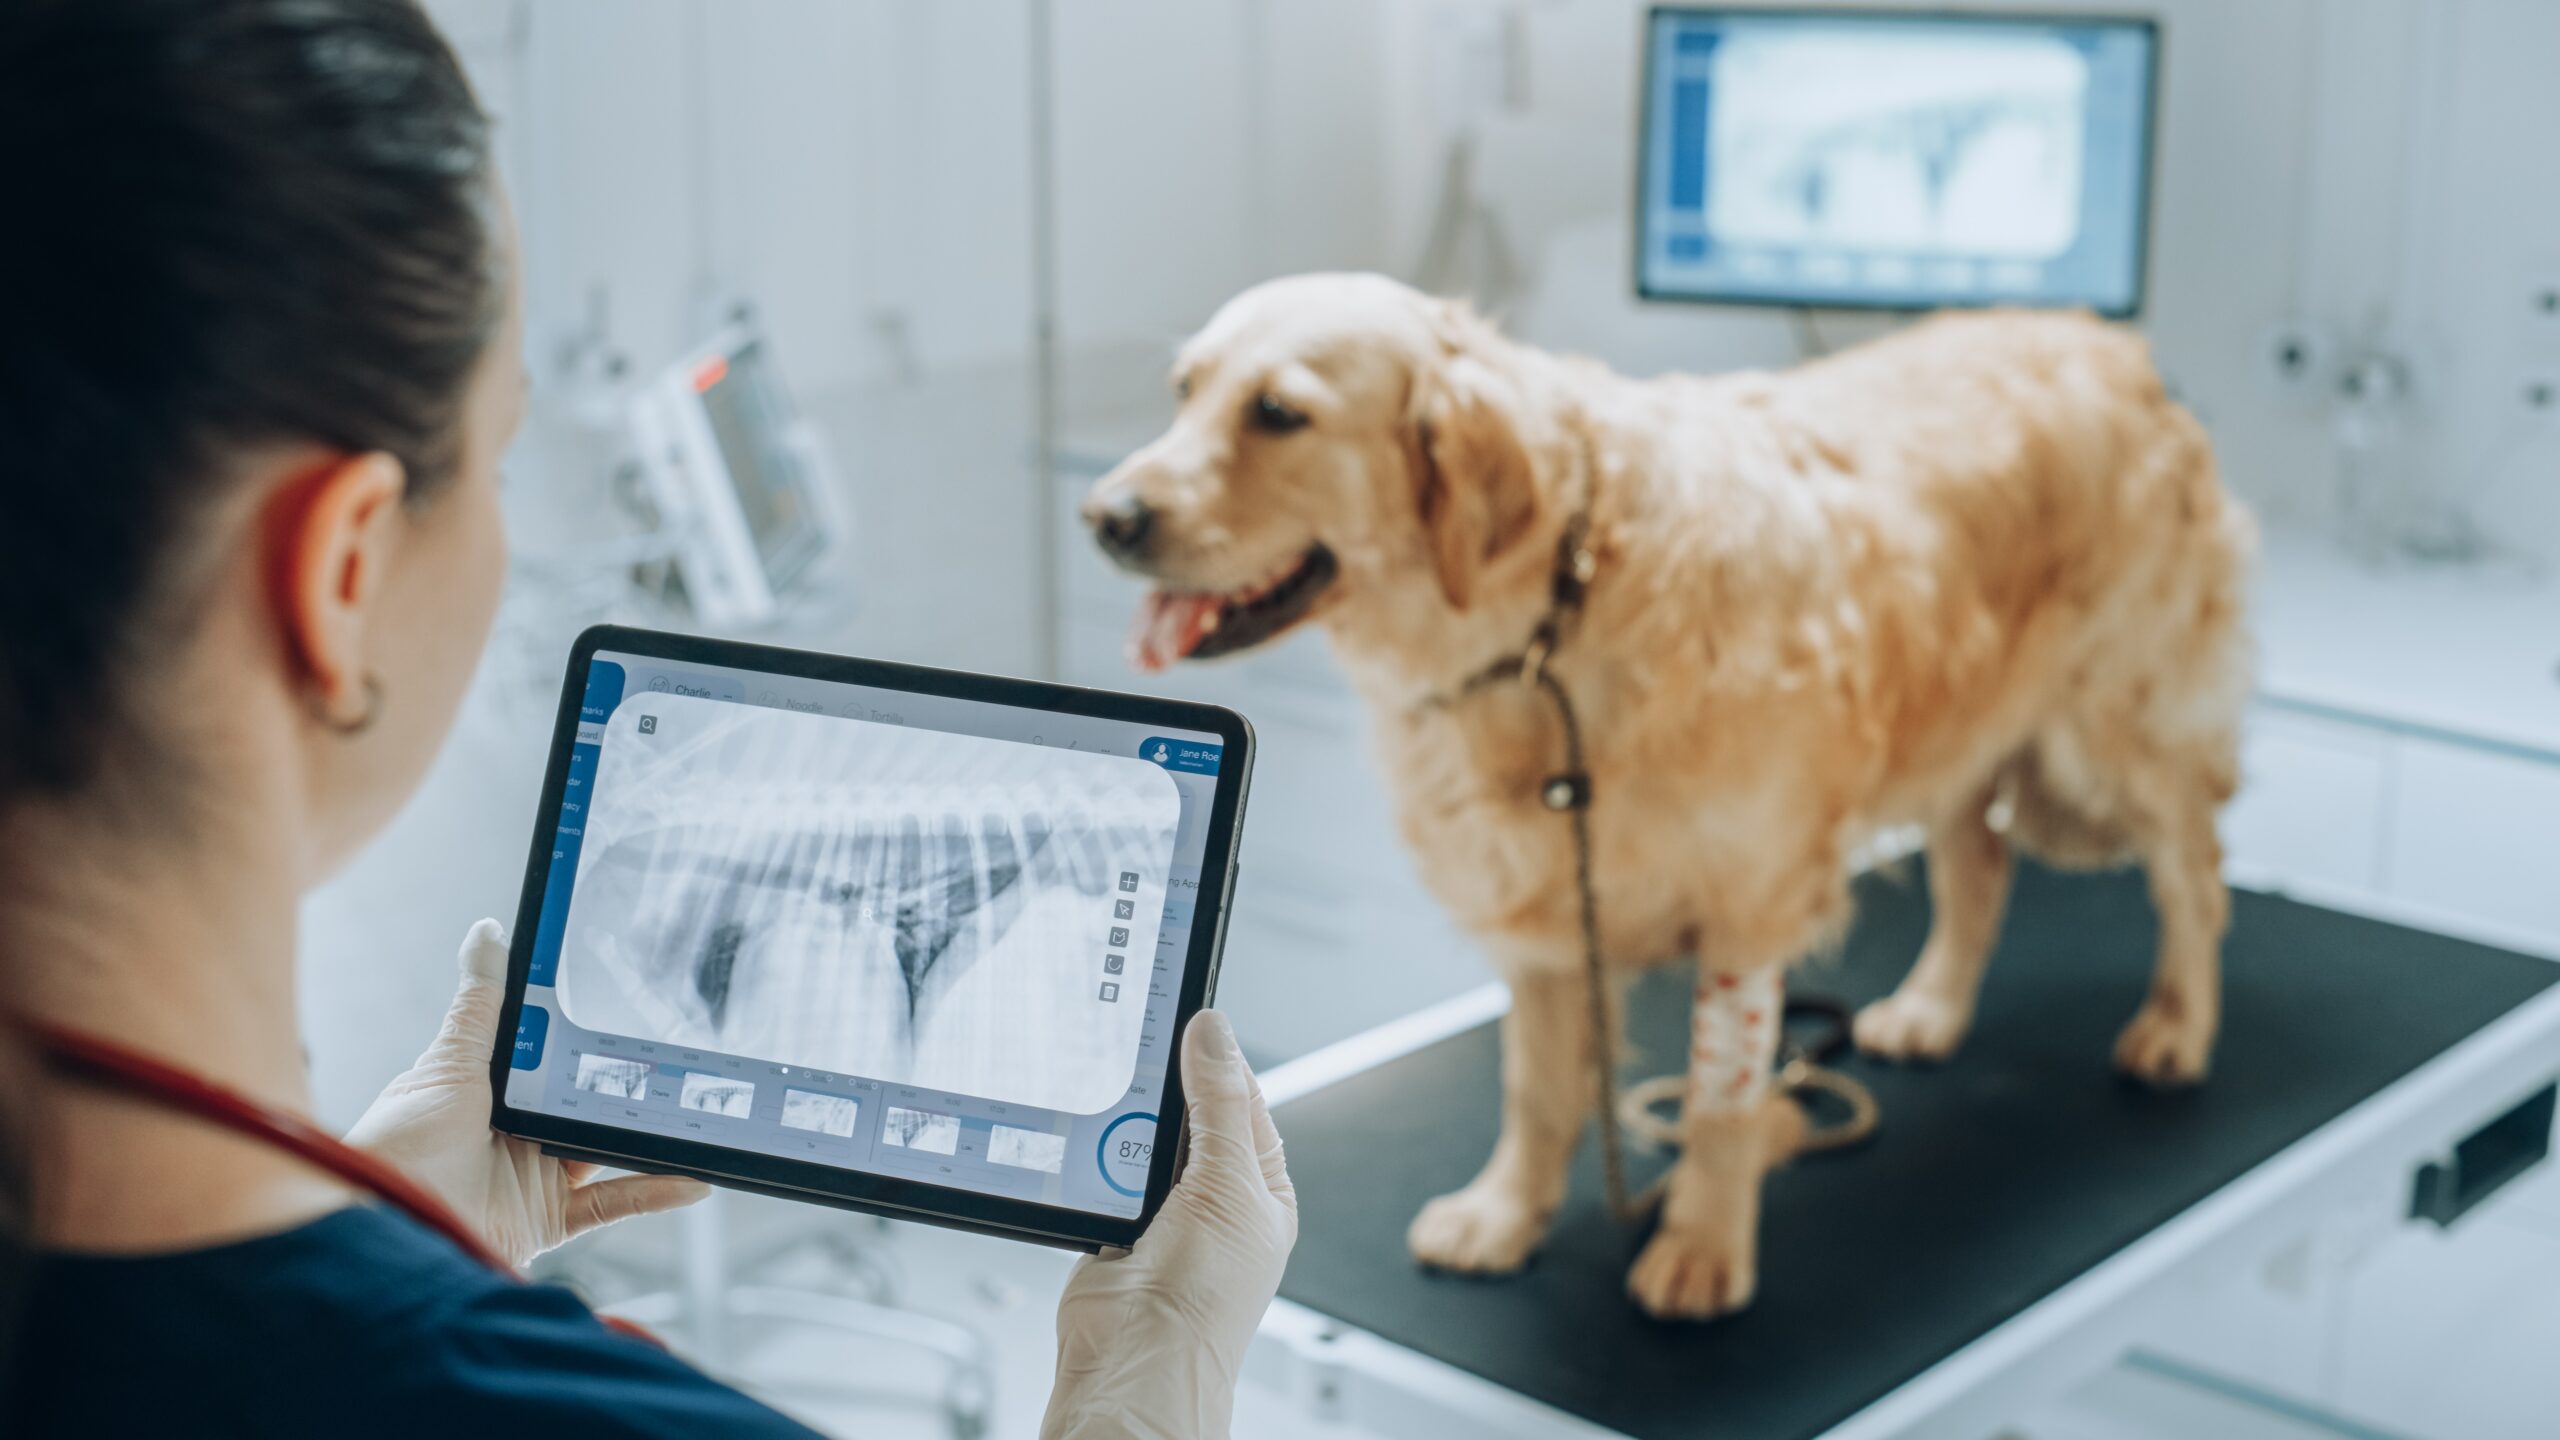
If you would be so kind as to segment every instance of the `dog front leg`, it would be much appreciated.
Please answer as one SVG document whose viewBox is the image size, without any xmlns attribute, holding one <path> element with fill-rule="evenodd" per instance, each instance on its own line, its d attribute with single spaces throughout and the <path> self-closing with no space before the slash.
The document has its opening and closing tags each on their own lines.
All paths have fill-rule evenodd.
<svg viewBox="0 0 2560 1440">
<path fill-rule="evenodd" d="M 1747 1306 L 1756 1288 L 1756 1255 L 1760 1192 L 1765 1172 L 1791 1154 L 1802 1138 L 1802 1114 L 1789 1098 L 1772 1090 L 1771 1068 L 1782 1027 L 1784 966 L 1772 963 L 1741 972 L 1701 969 L 1692 1016 L 1692 1044 L 1682 1122 L 1682 1153 L 1670 1177 L 1658 1229 L 1628 1275 L 1629 1294 L 1650 1314 L 1665 1319 L 1708 1319 Z"/>
<path fill-rule="evenodd" d="M 1438 1268 L 1469 1273 L 1507 1273 L 1519 1269 L 1543 1240 L 1552 1216 L 1564 1198 L 1568 1165 L 1585 1123 L 1592 1091 L 1591 1025 L 1585 980 L 1579 973 L 1518 967 L 1511 979 L 1512 1003 L 1502 1023 L 1503 1118 L 1496 1146 L 1484 1169 L 1466 1187 L 1428 1202 L 1408 1229 L 1408 1246 L 1418 1260 Z"/>
</svg>

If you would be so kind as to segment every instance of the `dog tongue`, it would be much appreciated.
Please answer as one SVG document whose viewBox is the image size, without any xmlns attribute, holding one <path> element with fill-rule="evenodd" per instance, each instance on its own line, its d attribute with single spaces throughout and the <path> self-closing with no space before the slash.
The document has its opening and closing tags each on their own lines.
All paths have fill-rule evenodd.
<svg viewBox="0 0 2560 1440">
<path fill-rule="evenodd" d="M 1147 673 L 1161 672 L 1193 652 L 1215 627 L 1222 600 L 1213 594 L 1175 594 L 1160 590 L 1150 591 L 1138 611 L 1127 645 L 1129 659 L 1136 668 Z"/>
</svg>

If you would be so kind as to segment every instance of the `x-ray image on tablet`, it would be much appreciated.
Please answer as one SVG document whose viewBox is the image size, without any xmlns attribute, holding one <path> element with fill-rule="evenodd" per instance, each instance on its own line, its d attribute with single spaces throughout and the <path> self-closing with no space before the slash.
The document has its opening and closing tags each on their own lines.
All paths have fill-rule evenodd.
<svg viewBox="0 0 2560 1440">
<path fill-rule="evenodd" d="M 893 1107 L 887 1112 L 885 1134 L 888 1143 L 903 1148 L 944 1155 L 956 1154 L 961 1131 L 957 1117 Z"/>
<path fill-rule="evenodd" d="M 496 1128 L 593 1162 L 690 1174 L 756 1191 L 1089 1249 L 1132 1244 L 1169 1192 L 1181 1148 L 1180 1036 L 1214 991 L 1253 751 L 1250 724 L 1215 706 L 615 627 L 594 628 L 572 648 L 512 946 L 503 1022 L 513 1041 L 491 1058 Z"/>
<path fill-rule="evenodd" d="M 697 1073 L 685 1075 L 679 1094 L 679 1104 L 684 1109 L 718 1114 L 741 1119 L 748 1117 L 752 1110 L 754 1087 L 746 1082 Z"/>
<path fill-rule="evenodd" d="M 1128 1091 L 1140 1041 L 1144 972 L 1104 984 L 1105 953 L 1152 961 L 1182 807 L 1164 767 L 1133 756 L 1090 754 L 686 694 L 629 696 L 606 724 L 556 981 L 563 1015 L 584 1029 L 1073 1113 L 1098 1112 Z"/>
<path fill-rule="evenodd" d="M 581 1090 L 622 1099 L 637 1099 L 645 1096 L 652 1067 L 643 1062 L 589 1054 L 578 1057 L 574 1084 Z"/>
<path fill-rule="evenodd" d="M 850 1097 L 821 1094 L 792 1089 L 785 1092 L 780 1121 L 784 1127 L 806 1131 L 813 1131 L 840 1138 L 852 1136 L 860 1113 L 859 1103 Z"/>
</svg>

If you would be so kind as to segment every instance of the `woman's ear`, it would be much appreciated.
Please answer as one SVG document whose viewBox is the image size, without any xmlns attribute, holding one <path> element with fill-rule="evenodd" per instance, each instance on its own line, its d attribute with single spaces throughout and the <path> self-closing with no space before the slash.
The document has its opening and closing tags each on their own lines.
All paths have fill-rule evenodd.
<svg viewBox="0 0 2560 1440">
<path fill-rule="evenodd" d="M 1516 395 L 1491 366 L 1465 353 L 1456 352 L 1417 378 L 1408 448 L 1416 485 L 1419 514 L 1440 588 L 1452 607 L 1463 611 L 1472 602 L 1480 570 L 1521 538 L 1536 515 L 1537 493 L 1532 461 L 1515 424 Z"/>
<path fill-rule="evenodd" d="M 271 589 L 289 653 L 312 692 L 312 704 L 324 719 L 359 725 L 370 705 L 368 634 L 397 540 L 406 479 L 403 464 L 384 452 L 332 459 L 305 470 L 275 489 L 264 517 L 275 576 Z"/>
</svg>

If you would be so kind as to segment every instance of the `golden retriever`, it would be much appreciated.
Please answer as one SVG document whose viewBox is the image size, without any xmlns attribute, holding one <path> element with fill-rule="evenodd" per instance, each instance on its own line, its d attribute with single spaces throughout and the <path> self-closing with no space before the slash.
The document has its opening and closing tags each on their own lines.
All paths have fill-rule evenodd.
<svg viewBox="0 0 2560 1440">
<path fill-rule="evenodd" d="M 1764 1012 L 1787 965 L 1843 931 L 1851 853 L 1885 826 L 1924 826 L 1934 926 L 1908 979 L 1856 1019 L 1858 1044 L 1882 1057 L 1945 1057 L 1964 1036 L 2005 901 L 2012 845 L 2069 865 L 2142 862 L 2161 921 L 2155 981 L 2115 1048 L 2118 1067 L 2159 1085 L 2198 1081 L 2215 1038 L 2226 913 L 2215 819 L 2234 789 L 2249 653 L 2240 618 L 2253 527 L 2219 482 L 2203 430 L 2164 390 L 2139 337 L 2081 314 L 2006 312 L 1945 316 L 1786 372 L 1638 380 L 1507 340 L 1467 309 L 1372 275 L 1310 275 L 1269 282 L 1232 299 L 1179 353 L 1173 425 L 1095 486 L 1085 516 L 1114 560 L 1154 582 L 1131 645 L 1143 667 L 1240 651 L 1302 623 L 1321 624 L 1369 708 L 1406 837 L 1433 892 L 1486 947 L 1509 985 L 1500 1140 L 1479 1177 L 1423 1209 L 1408 1235 L 1417 1258 L 1455 1271 L 1508 1272 L 1531 1256 L 1556 1208 L 1594 1090 L 1571 826 L 1540 795 L 1565 762 L 1557 714 L 1530 684 L 1491 683 L 1547 617 L 1561 534 L 1586 514 L 1592 577 L 1550 660 L 1585 729 L 1598 916 L 1607 961 L 1621 973 L 1694 953 L 1700 974 L 1689 1097 L 1660 1223 L 1629 1275 L 1632 1296 L 1659 1316 L 1706 1317 L 1742 1307 L 1754 1292 L 1758 1190 L 1802 1134 L 1797 1108 L 1763 1082 L 1777 1027 Z"/>
</svg>

